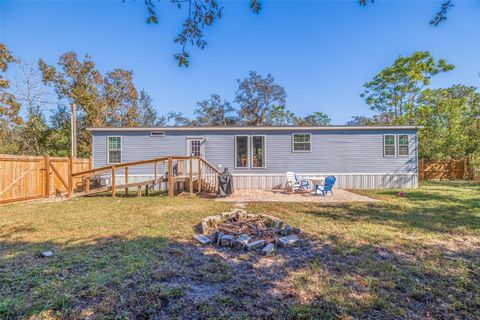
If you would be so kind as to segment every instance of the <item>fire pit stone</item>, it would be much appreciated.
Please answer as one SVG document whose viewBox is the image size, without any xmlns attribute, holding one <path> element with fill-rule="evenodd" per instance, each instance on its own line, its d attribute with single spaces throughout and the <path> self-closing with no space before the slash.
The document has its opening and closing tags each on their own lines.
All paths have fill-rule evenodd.
<svg viewBox="0 0 480 320">
<path fill-rule="evenodd" d="M 220 242 L 221 246 L 223 246 L 227 247 L 232 246 L 235 239 L 233 235 L 223 235 Z"/>
<path fill-rule="evenodd" d="M 278 242 L 279 246 L 284 247 L 286 247 L 295 243 L 299 240 L 299 237 L 296 235 L 291 235 L 283 237 L 279 239 L 278 238 Z"/>
<path fill-rule="evenodd" d="M 243 234 L 240 237 L 234 240 L 234 246 L 238 248 L 244 249 L 250 240 L 251 238 L 250 236 Z"/>
<path fill-rule="evenodd" d="M 265 241 L 266 240 L 260 239 L 262 240 L 257 240 L 249 243 L 246 245 L 246 249 L 248 250 L 252 250 L 260 247 L 264 245 Z"/>
<path fill-rule="evenodd" d="M 270 243 L 269 243 L 262 249 L 261 253 L 264 255 L 271 255 L 273 253 L 274 249 L 274 244 Z"/>
</svg>

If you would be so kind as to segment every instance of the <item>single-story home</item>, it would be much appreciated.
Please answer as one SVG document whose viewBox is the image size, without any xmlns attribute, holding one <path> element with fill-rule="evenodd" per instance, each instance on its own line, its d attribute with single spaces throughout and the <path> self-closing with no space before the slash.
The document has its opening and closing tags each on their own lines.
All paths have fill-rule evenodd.
<svg viewBox="0 0 480 320">
<path fill-rule="evenodd" d="M 92 135 L 93 161 L 94 168 L 120 163 L 145 160 L 168 156 L 201 156 L 219 169 L 228 168 L 234 177 L 236 188 L 254 188 L 267 189 L 284 186 L 286 180 L 286 172 L 291 171 L 300 176 L 336 176 L 338 188 L 364 189 L 385 188 L 416 188 L 418 184 L 418 141 L 417 132 L 420 127 L 414 126 L 320 126 L 304 127 L 295 126 L 275 127 L 261 127 L 238 126 L 234 127 L 160 127 L 88 128 Z M 146 178 L 153 175 L 152 167 L 134 167 L 129 173 L 132 177 Z"/>
</svg>

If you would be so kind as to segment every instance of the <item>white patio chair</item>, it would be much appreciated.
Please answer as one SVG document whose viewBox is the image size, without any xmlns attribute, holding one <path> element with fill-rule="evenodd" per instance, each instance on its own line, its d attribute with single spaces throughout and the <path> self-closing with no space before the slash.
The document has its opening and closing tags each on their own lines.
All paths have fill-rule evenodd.
<svg viewBox="0 0 480 320">
<path fill-rule="evenodd" d="M 287 181 L 285 187 L 286 190 L 291 190 L 293 193 L 294 191 L 302 189 L 302 185 L 300 181 L 297 181 L 296 177 L 294 173 L 295 172 L 287 172 L 286 175 Z"/>
</svg>

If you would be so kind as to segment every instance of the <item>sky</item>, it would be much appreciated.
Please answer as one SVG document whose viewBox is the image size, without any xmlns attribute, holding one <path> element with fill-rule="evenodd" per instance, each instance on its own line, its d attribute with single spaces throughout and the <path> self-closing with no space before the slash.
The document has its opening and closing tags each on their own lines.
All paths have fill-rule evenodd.
<svg viewBox="0 0 480 320">
<path fill-rule="evenodd" d="M 188 48 L 191 57 L 190 68 L 179 68 L 172 56 L 181 49 L 173 40 L 180 31 L 186 15 L 186 8 L 179 9 L 168 0 L 157 1 L 159 25 L 147 25 L 144 1 L 117 0 L 95 1 L 20 1 L 0 0 L 0 40 L 18 57 L 27 62 L 36 62 L 40 57 L 50 64 L 55 64 L 63 53 L 73 51 L 82 56 L 89 53 L 102 73 L 119 67 L 134 71 L 134 83 L 138 89 L 144 89 L 151 95 L 157 112 L 180 111 L 191 117 L 197 102 L 216 92 L 231 102 L 234 98 L 238 79 L 246 78 L 251 69 L 263 74 L 271 73 L 277 82 L 285 88 L 287 93 L 287 108 L 301 116 L 320 111 L 330 115 L 333 124 L 344 124 L 355 115 L 373 115 L 360 96 L 363 84 L 372 79 L 380 70 L 389 65 L 400 55 L 407 56 L 418 50 L 428 50 L 436 59 L 443 58 L 457 67 L 454 71 L 436 76 L 431 83 L 433 88 L 462 84 L 480 86 L 480 0 L 456 1 L 446 21 L 436 28 L 428 23 L 438 10 L 441 1 L 377 1 L 362 8 L 356 1 L 262 1 L 263 7 L 258 16 L 251 12 L 246 1 L 232 1 L 218 0 L 223 9 L 223 18 L 205 31 L 208 44 L 204 50 Z"/>
</svg>

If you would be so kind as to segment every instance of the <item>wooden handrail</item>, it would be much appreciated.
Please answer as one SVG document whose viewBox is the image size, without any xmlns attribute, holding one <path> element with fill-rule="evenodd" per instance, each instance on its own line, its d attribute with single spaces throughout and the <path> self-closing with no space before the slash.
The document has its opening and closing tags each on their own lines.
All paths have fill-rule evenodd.
<svg viewBox="0 0 480 320">
<path fill-rule="evenodd" d="M 206 165 L 219 174 L 221 174 L 221 171 L 214 166 L 204 158 L 201 158 L 200 156 L 201 161 L 205 163 Z"/>
<path fill-rule="evenodd" d="M 132 166 L 153 163 L 162 161 L 166 161 L 170 158 L 168 157 L 160 157 L 162 158 L 158 158 L 147 160 L 129 162 L 112 165 L 97 168 L 78 172 L 72 174 L 73 177 L 81 176 L 86 175 L 93 173 L 105 171 L 110 171 L 113 165 L 117 170 L 118 169 L 120 168 Z M 186 160 L 190 158 L 191 157 L 183 156 L 172 156 L 171 158 L 174 160 Z"/>
</svg>

